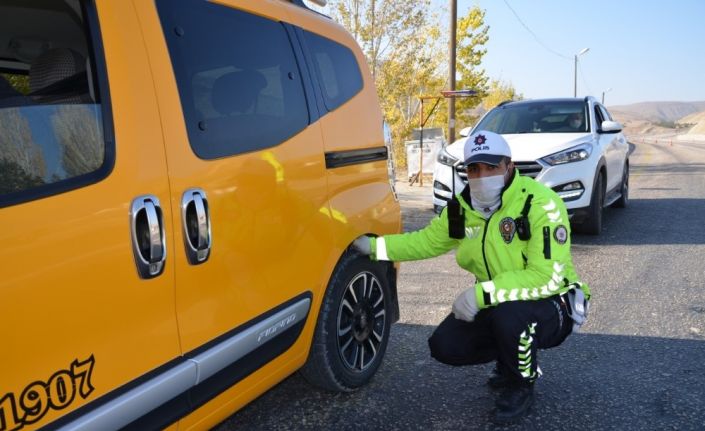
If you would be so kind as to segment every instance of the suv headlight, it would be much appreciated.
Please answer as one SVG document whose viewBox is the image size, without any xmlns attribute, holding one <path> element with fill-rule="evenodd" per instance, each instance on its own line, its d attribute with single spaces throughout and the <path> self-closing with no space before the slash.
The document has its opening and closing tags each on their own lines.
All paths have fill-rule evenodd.
<svg viewBox="0 0 705 431">
<path fill-rule="evenodd" d="M 582 161 L 587 159 L 590 157 L 592 150 L 592 145 L 588 144 L 582 144 L 540 159 L 552 166 L 568 163 Z"/>
<path fill-rule="evenodd" d="M 453 156 L 449 153 L 447 152 L 446 147 L 444 147 L 439 152 L 437 157 L 437 161 L 442 164 L 444 165 L 451 166 L 451 167 L 456 163 L 458 162 L 458 159 Z"/>
</svg>

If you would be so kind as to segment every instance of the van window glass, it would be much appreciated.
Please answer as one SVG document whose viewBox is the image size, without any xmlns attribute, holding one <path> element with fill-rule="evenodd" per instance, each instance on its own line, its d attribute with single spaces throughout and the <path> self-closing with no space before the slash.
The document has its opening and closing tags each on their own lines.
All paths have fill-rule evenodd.
<svg viewBox="0 0 705 431">
<path fill-rule="evenodd" d="M 323 91 L 324 101 L 328 110 L 332 111 L 350 99 L 362 89 L 363 81 L 359 66 L 353 53 L 349 48 L 314 33 L 304 31 L 307 44 L 313 58 L 313 64 L 319 79 Z"/>
<path fill-rule="evenodd" d="M 210 2 L 189 0 L 184 1 L 158 0 L 157 5 L 174 70 L 191 147 L 197 156 L 204 159 L 212 159 L 266 148 L 279 144 L 308 126 L 309 118 L 305 96 L 299 70 L 288 35 L 282 23 Z"/>
<path fill-rule="evenodd" d="M 107 160 L 106 142 L 103 135 L 103 111 L 95 77 L 95 61 L 88 38 L 82 10 L 78 1 L 49 3 L 37 0 L 29 0 L 22 2 L 0 2 L 0 15 L 9 22 L 21 22 L 23 26 L 7 27 L 10 43 L 0 46 L 0 57 L 3 71 L 0 75 L 0 207 L 58 193 L 96 181 L 109 173 L 111 161 Z M 52 29 L 46 26 L 46 22 L 52 22 Z"/>
</svg>

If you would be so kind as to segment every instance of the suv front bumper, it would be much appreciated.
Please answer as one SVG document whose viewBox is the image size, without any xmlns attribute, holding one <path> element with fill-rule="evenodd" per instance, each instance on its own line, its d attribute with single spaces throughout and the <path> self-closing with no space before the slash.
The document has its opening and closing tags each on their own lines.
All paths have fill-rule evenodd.
<svg viewBox="0 0 705 431">
<path fill-rule="evenodd" d="M 571 219 L 576 216 L 576 221 L 585 215 L 590 204 L 596 171 L 596 163 L 590 158 L 583 161 L 553 166 L 549 165 L 542 161 L 514 162 L 521 174 L 532 177 L 556 191 L 563 199 Z M 433 195 L 433 202 L 434 210 L 438 213 L 445 207 L 452 194 L 451 190 L 452 166 L 437 163 L 434 170 Z M 465 187 L 466 177 L 460 181 L 460 176 L 456 174 L 455 194 L 459 193 Z M 563 190 L 566 185 L 575 185 L 578 187 L 567 190 Z"/>
</svg>

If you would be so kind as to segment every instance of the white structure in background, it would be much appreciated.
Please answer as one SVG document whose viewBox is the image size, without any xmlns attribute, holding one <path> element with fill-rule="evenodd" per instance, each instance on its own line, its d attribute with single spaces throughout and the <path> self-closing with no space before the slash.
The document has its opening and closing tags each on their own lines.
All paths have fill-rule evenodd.
<svg viewBox="0 0 705 431">
<path fill-rule="evenodd" d="M 442 128 L 428 128 L 423 130 L 423 174 L 433 174 L 438 153 L 445 144 L 445 139 Z M 408 171 L 408 177 L 410 178 L 414 175 L 419 172 L 420 159 L 419 155 L 420 147 L 420 129 L 415 129 L 412 133 L 412 139 L 405 142 Z"/>
</svg>

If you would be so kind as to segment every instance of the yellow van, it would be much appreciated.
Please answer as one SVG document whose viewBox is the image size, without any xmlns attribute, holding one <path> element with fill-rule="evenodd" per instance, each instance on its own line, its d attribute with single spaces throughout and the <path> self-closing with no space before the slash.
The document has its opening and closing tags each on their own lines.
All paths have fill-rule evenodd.
<svg viewBox="0 0 705 431">
<path fill-rule="evenodd" d="M 298 0 L 0 0 L 0 257 L 0 335 L 2 354 L 0 377 L 0 431 L 46 429 L 205 429 L 214 425 L 298 369 L 309 381 L 328 390 L 350 391 L 366 383 L 378 369 L 386 348 L 391 324 L 398 319 L 395 266 L 359 257 L 349 246 L 358 235 L 400 232 L 400 210 L 389 177 L 381 111 L 364 57 L 350 35 L 326 17 L 305 8 Z"/>
</svg>

